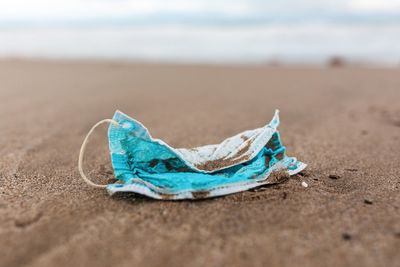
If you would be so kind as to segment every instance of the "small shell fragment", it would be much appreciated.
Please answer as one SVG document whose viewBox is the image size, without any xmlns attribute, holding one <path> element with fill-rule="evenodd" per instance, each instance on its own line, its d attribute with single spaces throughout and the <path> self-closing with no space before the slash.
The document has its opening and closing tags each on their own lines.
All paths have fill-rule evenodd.
<svg viewBox="0 0 400 267">
<path fill-rule="evenodd" d="M 301 185 L 306 188 L 308 187 L 308 184 L 306 182 L 302 181 Z"/>
</svg>

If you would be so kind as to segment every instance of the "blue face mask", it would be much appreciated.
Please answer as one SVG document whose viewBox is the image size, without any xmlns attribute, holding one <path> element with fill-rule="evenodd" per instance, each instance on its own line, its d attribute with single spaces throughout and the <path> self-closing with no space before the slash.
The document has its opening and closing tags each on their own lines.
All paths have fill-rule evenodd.
<svg viewBox="0 0 400 267">
<path fill-rule="evenodd" d="M 286 156 L 286 150 L 282 144 L 277 128 L 279 124 L 278 110 L 270 123 L 261 128 L 246 131 L 227 139 L 219 144 L 187 149 L 174 149 L 161 140 L 152 138 L 148 130 L 139 122 L 117 110 L 112 120 L 103 120 L 96 124 L 89 132 L 83 143 L 79 159 L 79 170 L 82 177 L 87 183 L 95 187 L 106 188 L 111 195 L 117 192 L 133 192 L 157 199 L 189 199 L 215 197 L 243 191 L 266 184 L 279 182 L 279 177 L 296 174 L 305 168 L 306 164 L 298 161 L 294 158 Z M 118 180 L 116 184 L 102 185 L 96 185 L 85 176 L 82 169 L 82 159 L 88 138 L 95 128 L 103 122 L 110 122 L 108 133 L 110 154 L 115 176 Z"/>
</svg>

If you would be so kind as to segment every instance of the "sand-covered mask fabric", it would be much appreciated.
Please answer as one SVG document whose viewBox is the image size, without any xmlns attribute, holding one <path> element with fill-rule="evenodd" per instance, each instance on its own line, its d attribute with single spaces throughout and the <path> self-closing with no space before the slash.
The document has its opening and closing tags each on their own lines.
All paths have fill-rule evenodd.
<svg viewBox="0 0 400 267">
<path fill-rule="evenodd" d="M 111 195 L 117 192 L 133 192 L 153 198 L 167 200 L 207 198 L 225 195 L 243 191 L 264 185 L 278 182 L 282 174 L 293 175 L 304 169 L 306 165 L 295 158 L 286 156 L 286 150 L 282 143 L 277 128 L 279 124 L 279 116 L 277 110 L 270 123 L 260 128 L 246 131 L 229 138 L 218 144 L 192 148 L 173 148 L 161 140 L 152 138 L 148 130 L 142 124 L 117 110 L 112 120 L 107 119 L 99 122 L 90 130 L 83 143 L 79 157 L 79 171 L 82 177 L 89 185 L 99 188 L 106 188 Z M 90 181 L 85 175 L 82 169 L 83 154 L 89 137 L 96 127 L 105 122 L 109 123 L 108 138 L 112 164 L 117 183 L 106 185 L 97 185 Z"/>
</svg>

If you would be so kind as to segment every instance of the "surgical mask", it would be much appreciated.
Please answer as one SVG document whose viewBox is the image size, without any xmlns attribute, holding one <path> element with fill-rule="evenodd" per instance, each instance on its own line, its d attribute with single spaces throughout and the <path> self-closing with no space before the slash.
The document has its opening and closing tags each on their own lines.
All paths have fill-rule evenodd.
<svg viewBox="0 0 400 267">
<path fill-rule="evenodd" d="M 80 154 L 78 167 L 82 178 L 90 185 L 97 188 L 105 188 L 111 195 L 117 192 L 132 192 L 157 199 L 172 200 L 206 198 L 215 197 L 243 191 L 264 185 L 279 182 L 279 176 L 293 175 L 303 170 L 307 166 L 295 158 L 287 156 L 277 128 L 279 124 L 279 114 L 277 110 L 270 123 L 261 128 L 245 131 L 232 137 L 228 138 L 219 144 L 203 146 L 189 149 L 183 148 L 174 148 L 161 140 L 153 138 L 146 127 L 139 122 L 117 110 L 112 120 L 108 119 L 98 122 L 89 132 L 82 145 Z M 101 123 L 110 123 L 108 131 L 108 138 L 112 164 L 118 183 L 106 185 L 97 185 L 87 178 L 82 169 L 83 156 L 89 136 Z"/>
</svg>

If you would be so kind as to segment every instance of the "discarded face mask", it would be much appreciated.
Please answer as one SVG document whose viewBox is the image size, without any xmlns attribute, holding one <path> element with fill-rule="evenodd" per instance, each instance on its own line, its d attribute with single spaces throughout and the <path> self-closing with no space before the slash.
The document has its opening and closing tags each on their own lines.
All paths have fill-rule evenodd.
<svg viewBox="0 0 400 267">
<path fill-rule="evenodd" d="M 78 167 L 82 177 L 89 185 L 100 188 L 106 188 L 111 195 L 117 192 L 133 192 L 153 198 L 170 200 L 206 198 L 225 195 L 243 191 L 263 185 L 279 182 L 279 176 L 293 175 L 303 170 L 307 166 L 295 158 L 286 156 L 286 149 L 282 144 L 277 128 L 279 124 L 278 110 L 270 123 L 261 128 L 246 131 L 224 140 L 221 144 L 209 145 L 188 149 L 183 148 L 177 149 L 173 148 L 161 140 L 152 138 L 148 130 L 142 124 L 117 110 L 112 120 L 107 119 L 99 122 L 90 130 L 83 143 L 79 157 Z M 114 174 L 118 180 L 116 184 L 102 185 L 93 184 L 84 174 L 82 168 L 83 155 L 89 137 L 96 127 L 105 122 L 110 123 L 108 134 L 109 146 Z"/>
</svg>

